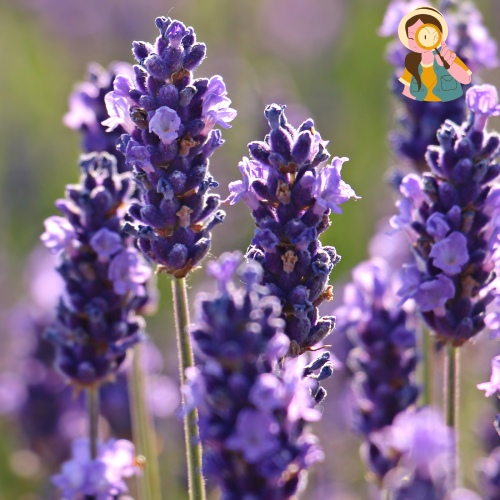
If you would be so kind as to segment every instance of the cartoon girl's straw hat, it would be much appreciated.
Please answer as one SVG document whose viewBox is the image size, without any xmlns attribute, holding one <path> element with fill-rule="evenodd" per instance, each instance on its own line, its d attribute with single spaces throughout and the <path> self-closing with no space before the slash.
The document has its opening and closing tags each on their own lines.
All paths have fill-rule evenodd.
<svg viewBox="0 0 500 500">
<path fill-rule="evenodd" d="M 448 35 L 448 27 L 446 21 L 441 13 L 437 10 L 431 7 L 426 6 L 415 9 L 405 15 L 401 20 L 399 24 L 398 31 L 398 35 L 401 41 L 405 47 L 409 48 L 408 36 L 405 28 L 407 21 L 413 17 L 424 14 L 431 16 L 438 21 L 442 28 L 441 38 L 441 42 L 445 41 Z"/>
</svg>

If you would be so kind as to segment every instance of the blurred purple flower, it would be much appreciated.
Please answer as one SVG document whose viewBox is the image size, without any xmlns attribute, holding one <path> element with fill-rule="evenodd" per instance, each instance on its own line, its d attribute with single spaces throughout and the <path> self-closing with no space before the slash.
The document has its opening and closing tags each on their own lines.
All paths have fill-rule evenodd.
<svg viewBox="0 0 500 500">
<path fill-rule="evenodd" d="M 127 248 L 116 254 L 110 263 L 108 272 L 108 276 L 113 285 L 115 292 L 121 295 L 129 293 L 139 296 L 144 293 L 144 283 L 151 277 L 152 273 L 151 267 L 146 263 L 144 259 L 135 248 Z"/>
<path fill-rule="evenodd" d="M 237 418 L 235 432 L 226 440 L 225 444 L 229 450 L 235 450 L 241 452 L 250 464 L 257 463 L 265 457 L 276 452 L 279 448 L 280 444 L 276 436 L 280 431 L 279 425 L 275 418 L 269 413 L 258 410 L 246 409 L 242 409 L 239 413 Z"/>
<path fill-rule="evenodd" d="M 63 117 L 65 125 L 79 131 L 82 138 L 82 149 L 84 153 L 97 152 L 107 152 L 117 157 L 117 166 L 119 173 L 128 170 L 123 159 L 117 155 L 116 144 L 120 136 L 125 130 L 117 124 L 112 132 L 106 132 L 105 127 L 100 123 L 108 117 L 106 108 L 105 97 L 113 88 L 113 81 L 118 73 L 132 77 L 133 73 L 131 65 L 121 62 L 114 62 L 106 69 L 95 63 L 89 65 L 87 71 L 87 81 L 76 85 L 69 99 L 69 112 Z M 126 98 L 122 88 L 121 93 L 122 98 Z M 120 82 L 116 82 L 119 87 Z"/>
<path fill-rule="evenodd" d="M 108 261 L 111 256 L 119 252 L 123 247 L 123 243 L 121 237 L 115 232 L 113 232 L 106 228 L 102 228 L 93 235 L 89 242 L 92 247 L 97 254 L 100 260 Z"/>
<path fill-rule="evenodd" d="M 498 96 L 496 87 L 486 84 L 473 87 L 467 91 L 466 96 L 467 105 L 474 114 L 474 128 L 478 131 L 483 131 L 490 116 L 498 116 L 500 113 L 500 107 L 498 104 Z"/>
<path fill-rule="evenodd" d="M 75 236 L 75 232 L 73 226 L 65 218 L 58 216 L 51 216 L 44 220 L 45 232 L 41 235 L 41 240 L 52 254 L 57 254 L 69 248 Z"/>
<path fill-rule="evenodd" d="M 477 387 L 480 390 L 485 390 L 485 396 L 489 397 L 493 395 L 497 392 L 500 393 L 500 356 L 497 356 L 492 359 L 491 364 L 491 376 L 489 381 L 484 383 L 478 384 Z"/>
<path fill-rule="evenodd" d="M 58 488 L 65 499 L 74 500 L 90 496 L 97 500 L 108 500 L 129 491 L 124 479 L 136 474 L 134 445 L 130 441 L 122 440 L 111 440 L 98 446 L 97 458 L 91 459 L 88 439 L 82 438 L 75 441 L 72 448 L 72 457 L 62 465 L 61 473 L 53 476 L 52 480 L 54 485 Z"/>
</svg>

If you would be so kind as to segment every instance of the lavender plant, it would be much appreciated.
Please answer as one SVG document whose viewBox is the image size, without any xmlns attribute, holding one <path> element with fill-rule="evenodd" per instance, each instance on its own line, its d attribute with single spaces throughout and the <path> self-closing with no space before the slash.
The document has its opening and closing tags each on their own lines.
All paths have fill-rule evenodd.
<svg viewBox="0 0 500 500">
<path fill-rule="evenodd" d="M 432 172 L 422 175 L 410 174 L 403 179 L 401 186 L 402 199 L 398 202 L 400 214 L 392 219 L 393 227 L 407 230 L 417 262 L 403 269 L 403 285 L 398 293 L 405 300 L 413 297 L 424 320 L 440 342 L 459 346 L 484 329 L 486 307 L 495 297 L 494 288 L 488 288 L 494 268 L 493 256 L 497 247 L 496 238 L 499 228 L 498 224 L 497 191 L 493 186 L 500 170 L 494 159 L 500 143 L 499 135 L 485 132 L 485 125 L 488 117 L 499 112 L 496 89 L 490 85 L 473 86 L 467 93 L 467 103 L 472 119 L 460 126 L 448 121 L 438 131 L 439 146 L 429 148 L 427 159 Z"/>
<path fill-rule="evenodd" d="M 66 284 L 65 294 L 58 305 L 56 325 L 45 334 L 57 347 L 56 366 L 77 387 L 96 386 L 112 378 L 123 361 L 129 348 L 144 337 L 144 322 L 135 312 L 142 307 L 147 298 L 145 283 L 152 272 L 132 244 L 132 239 L 121 232 L 120 224 L 126 209 L 127 199 L 132 185 L 130 174 L 117 174 L 115 158 L 105 153 L 82 156 L 81 164 L 82 176 L 79 184 L 66 186 L 66 199 L 57 200 L 56 206 L 65 216 L 50 216 L 45 222 L 46 232 L 41 236 L 42 241 L 50 251 L 61 255 L 61 262 L 58 269 Z"/>
<path fill-rule="evenodd" d="M 252 159 L 244 158 L 238 167 L 244 179 L 229 184 L 230 195 L 226 201 L 233 204 L 242 199 L 251 210 L 256 226 L 255 234 L 247 251 L 247 257 L 262 264 L 264 271 L 262 282 L 282 303 L 282 314 L 286 324 L 285 332 L 290 339 L 290 356 L 297 356 L 312 349 L 334 329 L 335 318 L 331 316 L 319 316 L 318 307 L 322 302 L 332 298 L 332 287 L 328 285 L 330 273 L 340 259 L 334 247 L 322 246 L 318 236 L 330 226 L 329 213 L 341 213 L 340 205 L 352 198 L 357 198 L 352 188 L 341 179 L 341 168 L 347 158 L 334 157 L 331 164 L 325 164 L 330 155 L 325 148 L 327 144 L 316 131 L 312 119 L 306 120 L 297 130 L 287 122 L 283 106 L 273 104 L 264 108 L 271 130 L 263 142 L 252 142 L 248 145 Z"/>
<path fill-rule="evenodd" d="M 134 168 L 134 175 L 143 190 L 142 200 L 131 205 L 130 214 L 138 223 L 134 228 L 130 223 L 126 229 L 137 237 L 140 249 L 152 260 L 158 264 L 158 272 L 164 272 L 181 279 L 199 263 L 209 250 L 211 229 L 223 220 L 224 214 L 219 209 L 219 195 L 208 195 L 210 188 L 218 186 L 208 171 L 208 159 L 223 142 L 220 131 L 213 128 L 219 126 L 228 129 L 237 112 L 229 107 L 230 102 L 223 79 L 219 76 L 193 80 L 192 73 L 201 63 L 205 56 L 205 45 L 197 42 L 193 29 L 185 27 L 181 22 L 162 17 L 155 20 L 160 33 L 154 46 L 144 42 L 134 42 L 133 49 L 134 55 L 139 64 L 134 66 L 135 78 L 133 83 L 125 74 L 115 78 L 114 91 L 105 97 L 110 118 L 103 122 L 111 132 L 120 125 L 128 132 L 121 137 L 118 148 L 125 156 L 127 166 Z"/>
<path fill-rule="evenodd" d="M 118 174 L 116 170 L 116 160 L 106 153 L 94 153 L 82 157 L 80 165 L 82 172 L 80 184 L 67 186 L 65 199 L 58 200 L 55 205 L 65 215 L 49 217 L 45 222 L 46 231 L 40 238 L 51 252 L 60 254 L 61 260 L 58 271 L 65 281 L 65 292 L 58 305 L 56 323 L 46 333 L 46 337 L 55 344 L 57 352 L 56 365 L 76 389 L 87 389 L 89 412 L 89 444 L 88 455 L 75 457 L 75 461 L 84 463 L 82 472 L 91 476 L 82 476 L 79 493 L 85 495 L 102 494 L 102 499 L 115 494 L 116 481 L 99 482 L 103 489 L 88 493 L 88 489 L 96 488 L 99 474 L 110 475 L 99 459 L 97 423 L 100 385 L 115 378 L 118 369 L 125 359 L 128 349 L 144 337 L 143 320 L 136 313 L 148 300 L 144 284 L 152 272 L 133 245 L 133 239 L 121 232 L 121 224 L 132 185 L 130 173 Z M 65 469 L 74 469 L 71 463 L 63 468 L 62 476 L 56 476 L 54 480 L 64 490 L 69 487 L 65 479 Z"/>
<path fill-rule="evenodd" d="M 204 461 L 204 472 L 220 486 L 223 500 L 247 498 L 258 498 L 264 500 L 291 499 L 302 488 L 305 478 L 305 470 L 322 458 L 322 453 L 314 436 L 307 431 L 305 423 L 319 420 L 320 416 L 310 392 L 308 379 L 303 380 L 293 360 L 281 371 L 276 370 L 278 359 L 286 354 L 290 341 L 284 333 L 285 322 L 280 318 L 280 301 L 260 284 L 263 272 L 259 264 L 251 260 L 237 269 L 241 261 L 241 254 L 223 254 L 220 260 L 208 263 L 208 272 L 217 282 L 216 296 L 201 296 L 197 305 L 196 319 L 191 329 L 200 359 L 199 365 L 188 369 L 187 402 L 198 407 L 200 419 L 200 435 L 205 446 Z M 237 287 L 235 276 L 240 276 L 244 284 Z"/>
<path fill-rule="evenodd" d="M 139 64 L 134 66 L 134 82 L 120 74 L 114 81 L 114 91 L 105 96 L 109 118 L 102 123 L 111 131 L 121 125 L 127 133 L 121 136 L 117 149 L 125 155 L 126 165 L 131 167 L 142 192 L 141 200 L 131 204 L 129 212 L 136 224 L 127 223 L 124 228 L 130 234 L 136 237 L 138 246 L 157 266 L 157 273 L 165 273 L 175 278 L 172 283 L 179 357 L 180 379 L 184 381 L 185 368 L 194 365 L 189 336 L 186 330 L 189 321 L 185 277 L 192 269 L 196 268 L 210 248 L 212 227 L 224 220 L 224 212 L 218 209 L 220 202 L 219 195 L 208 195 L 209 189 L 218 186 L 209 173 L 209 158 L 223 142 L 220 131 L 214 127 L 229 128 L 237 112 L 231 108 L 224 81 L 221 76 L 193 79 L 192 73 L 203 61 L 206 51 L 205 45 L 197 42 L 193 28 L 187 28 L 179 21 L 159 16 L 155 21 L 160 33 L 154 46 L 144 42 L 133 42 L 133 53 Z M 197 417 L 195 410 L 185 415 L 184 421 L 187 453 L 190 498 L 203 499 L 205 495 L 201 470 L 201 449 L 198 443 Z"/>
<path fill-rule="evenodd" d="M 420 390 L 415 381 L 415 368 L 417 363 L 415 326 L 411 315 L 401 308 L 394 290 L 394 280 L 388 264 L 383 259 L 375 258 L 358 265 L 353 271 L 353 281 L 344 287 L 344 298 L 343 305 L 334 311 L 337 318 L 337 333 L 348 335 L 353 346 L 348 358 L 348 365 L 353 372 L 352 388 L 354 395 L 354 427 L 365 439 L 362 449 L 362 455 L 372 475 L 380 486 L 383 482 L 384 476 L 398 464 L 397 456 L 385 455 L 372 438 L 373 433 L 391 425 L 397 416 L 415 404 Z"/>
</svg>

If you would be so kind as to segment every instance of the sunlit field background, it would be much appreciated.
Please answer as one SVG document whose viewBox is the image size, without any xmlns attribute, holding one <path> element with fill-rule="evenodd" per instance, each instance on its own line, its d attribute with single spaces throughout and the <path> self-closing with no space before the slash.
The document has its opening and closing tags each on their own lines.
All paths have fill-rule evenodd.
<svg viewBox="0 0 500 500">
<path fill-rule="evenodd" d="M 333 225 L 322 237 L 323 244 L 334 245 L 343 258 L 332 274 L 336 303 L 340 304 L 342 283 L 349 279 L 351 268 L 367 256 L 367 243 L 380 220 L 393 213 L 394 192 L 386 183 L 387 172 L 398 163 L 388 147 L 387 133 L 396 126 L 397 106 L 388 84 L 392 69 L 383 57 L 387 41 L 377 35 L 388 2 L 384 0 L 73 0 L 1 0 L 0 5 L 0 492 L 0 500 L 32 500 L 57 498 L 48 478 L 57 470 L 57 460 L 48 458 L 58 447 L 33 439 L 36 427 L 49 411 L 41 400 L 31 407 L 30 413 L 19 416 L 14 398 L 30 398 L 15 371 L 26 371 L 26 360 L 14 363 L 24 342 L 22 320 L 11 312 L 36 297 L 49 300 L 54 286 L 45 250 L 37 251 L 44 218 L 56 213 L 52 203 L 63 194 L 65 184 L 78 181 L 79 134 L 63 126 L 62 118 L 68 109 L 68 97 L 75 83 L 85 78 L 87 64 L 93 61 L 105 66 L 116 60 L 133 62 L 130 48 L 133 40 L 153 41 L 158 33 L 153 20 L 160 15 L 171 16 L 195 28 L 198 40 L 208 45 L 207 59 L 194 76 L 223 75 L 237 115 L 230 129 L 222 133 L 227 143 L 211 158 L 211 170 L 223 199 L 228 195 L 227 184 L 240 178 L 237 166 L 250 140 L 261 140 L 268 131 L 263 112 L 266 103 L 287 104 L 287 116 L 295 127 L 311 115 L 331 154 L 351 159 L 344 166 L 343 177 L 363 199 L 343 205 L 344 215 L 332 215 Z M 335 376 L 324 384 L 330 393 L 321 422 L 315 426 L 326 453 L 326 461 L 312 471 L 304 499 L 371 499 L 358 451 L 359 439 L 349 435 L 349 409 L 345 390 Z M 161 275 L 159 311 L 147 319 L 148 331 L 164 356 L 155 373 L 166 383 L 157 422 L 164 499 L 183 500 L 186 496 L 182 426 L 176 415 L 178 403 L 178 377 L 169 280 Z M 478 430 L 488 431 L 495 404 L 476 390 L 474 385 L 489 378 L 489 360 L 500 348 L 484 334 L 475 343 L 464 347 L 464 369 L 461 410 L 463 472 L 465 485 L 475 490 L 475 460 L 486 454 L 479 443 Z M 254 232 L 249 210 L 242 204 L 226 207 L 227 221 L 214 230 L 213 258 L 228 250 L 245 250 Z M 500 1 L 484 0 L 477 2 L 492 36 L 500 41 Z M 190 294 L 212 289 L 201 269 L 189 279 Z M 76 437 L 85 431 L 77 412 L 65 421 L 65 432 Z M 500 70 L 482 72 L 482 81 L 500 85 Z M 500 119 L 494 118 L 489 124 L 500 131 Z M 41 372 L 30 370 L 31 384 Z M 109 429 L 103 421 L 103 434 Z"/>
</svg>

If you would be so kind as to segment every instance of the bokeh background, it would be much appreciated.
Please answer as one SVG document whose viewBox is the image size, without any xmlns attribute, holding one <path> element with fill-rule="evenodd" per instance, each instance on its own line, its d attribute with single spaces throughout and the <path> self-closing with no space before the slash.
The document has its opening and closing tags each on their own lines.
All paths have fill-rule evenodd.
<svg viewBox="0 0 500 500">
<path fill-rule="evenodd" d="M 266 131 L 263 109 L 268 102 L 287 104 L 287 117 L 295 126 L 311 115 L 324 139 L 330 140 L 329 153 L 351 158 L 344 166 L 344 178 L 363 199 L 344 205 L 344 215 L 333 217 L 333 225 L 324 235 L 323 244 L 335 245 L 343 260 L 333 271 L 332 282 L 338 291 L 355 264 L 367 257 L 367 243 L 380 219 L 393 213 L 393 195 L 385 180 L 387 171 L 396 163 L 385 136 L 395 125 L 397 108 L 388 83 L 392 68 L 383 60 L 387 41 L 376 34 L 389 1 L 385 0 L 0 0 L 0 437 L 0 500 L 32 500 L 57 498 L 48 481 L 55 464 L 35 453 L 12 401 L 21 382 L 15 376 L 16 366 L 10 349 L 25 352 L 29 326 L 23 331 L 23 310 L 18 306 L 54 295 L 54 277 L 39 270 L 51 268 L 43 251 L 33 254 L 43 230 L 43 219 L 55 213 L 53 201 L 63 195 L 64 185 L 78 180 L 79 135 L 63 125 L 62 118 L 68 109 L 67 99 L 75 83 L 85 78 L 87 63 L 94 61 L 104 66 L 119 60 L 132 62 L 130 47 L 133 40 L 153 41 L 157 34 L 153 18 L 166 14 L 194 27 L 199 40 L 208 44 L 208 57 L 195 76 L 223 75 L 238 115 L 231 129 L 223 132 L 226 144 L 211 158 L 211 171 L 220 184 L 219 192 L 225 198 L 229 181 L 240 179 L 237 167 L 249 141 L 263 138 Z M 358 453 L 359 442 L 355 437 L 347 438 L 349 418 L 341 388 L 330 387 L 331 395 L 319 428 L 327 459 L 311 475 L 306 499 L 370 499 Z M 474 488 L 474 462 L 482 453 L 474 429 L 488 425 L 488 402 L 474 388 L 475 383 L 486 380 L 490 356 L 499 349 L 485 337 L 465 349 L 465 366 L 472 366 L 461 394 L 465 484 Z M 175 417 L 176 396 L 164 389 L 169 402 L 157 420 L 162 451 L 162 478 L 166 499 L 185 499 L 181 422 Z M 148 330 L 164 357 L 157 370 L 171 382 L 171 392 L 177 391 L 176 356 L 168 279 L 160 277 L 161 297 L 158 312 L 148 320 Z M 254 229 L 248 210 L 242 206 L 227 206 L 227 223 L 216 228 L 212 256 L 218 256 L 225 250 L 246 249 Z M 478 6 L 493 37 L 500 38 L 500 1 L 478 0 Z M 191 292 L 210 289 L 203 271 L 197 271 L 189 281 Z M 484 82 L 500 84 L 499 69 L 482 73 Z M 70 435 L 78 435 L 82 427 L 76 416 L 66 422 Z M 39 414 L 33 409 L 26 417 L 36 424 Z M 17 308 L 16 323 L 12 327 L 12 310 Z M 500 119 L 490 121 L 499 130 Z"/>
</svg>

